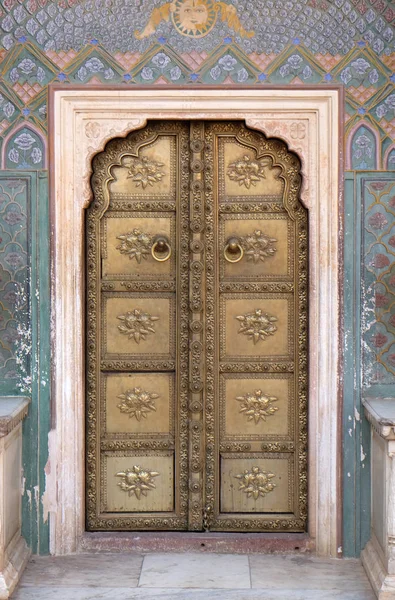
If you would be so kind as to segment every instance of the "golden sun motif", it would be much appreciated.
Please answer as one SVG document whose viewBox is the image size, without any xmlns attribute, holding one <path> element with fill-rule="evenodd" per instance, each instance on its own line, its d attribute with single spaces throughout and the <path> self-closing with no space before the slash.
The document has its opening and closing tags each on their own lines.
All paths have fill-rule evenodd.
<svg viewBox="0 0 395 600">
<path fill-rule="evenodd" d="M 154 34 L 157 28 L 162 21 L 167 21 L 171 20 L 177 32 L 182 35 L 194 38 L 204 37 L 212 30 L 216 23 L 218 16 L 238 35 L 249 38 L 255 35 L 253 31 L 246 31 L 241 23 L 235 7 L 225 2 L 212 0 L 175 0 L 172 2 L 168 2 L 159 7 L 154 8 L 147 24 L 143 30 L 134 32 L 135 37 L 139 40 Z"/>
<path fill-rule="evenodd" d="M 171 17 L 174 27 L 183 35 L 197 38 L 202 37 L 208 34 L 215 24 L 217 15 L 214 9 L 214 2 L 211 0 L 176 0 L 171 11 Z"/>
</svg>

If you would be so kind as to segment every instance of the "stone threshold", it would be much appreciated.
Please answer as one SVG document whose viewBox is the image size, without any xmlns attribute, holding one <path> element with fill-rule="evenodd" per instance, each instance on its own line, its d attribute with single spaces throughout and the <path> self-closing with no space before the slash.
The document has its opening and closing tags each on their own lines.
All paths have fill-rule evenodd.
<svg viewBox="0 0 395 600">
<path fill-rule="evenodd" d="M 276 553 L 299 553 L 314 552 L 315 548 L 314 541 L 305 533 L 250 533 L 192 532 L 85 532 L 79 543 L 79 552 L 121 552 L 126 551 L 135 553 L 166 552 L 200 552 L 250 554 L 255 553 L 265 554 Z"/>
</svg>

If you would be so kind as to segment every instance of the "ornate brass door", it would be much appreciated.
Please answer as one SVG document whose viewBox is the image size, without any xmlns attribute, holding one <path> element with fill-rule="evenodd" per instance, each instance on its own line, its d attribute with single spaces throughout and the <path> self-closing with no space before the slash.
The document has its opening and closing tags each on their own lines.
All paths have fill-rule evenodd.
<svg viewBox="0 0 395 600">
<path fill-rule="evenodd" d="M 86 219 L 87 346 L 87 526 L 89 530 L 301 531 L 306 529 L 307 469 L 307 215 L 298 198 L 301 180 L 299 159 L 280 140 L 270 139 L 238 122 L 150 122 L 144 129 L 108 143 L 105 150 L 94 159 L 92 182 L 94 197 Z"/>
</svg>

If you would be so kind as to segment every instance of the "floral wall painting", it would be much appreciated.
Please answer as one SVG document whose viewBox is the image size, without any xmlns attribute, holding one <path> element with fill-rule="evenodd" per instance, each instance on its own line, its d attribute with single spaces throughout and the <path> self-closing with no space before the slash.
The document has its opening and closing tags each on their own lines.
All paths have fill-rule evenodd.
<svg viewBox="0 0 395 600">
<path fill-rule="evenodd" d="M 378 168 L 376 156 L 377 154 L 376 138 L 373 132 L 366 125 L 361 125 L 355 132 L 351 139 L 351 168 L 358 170 L 374 170 Z"/>
<path fill-rule="evenodd" d="M 14 381 L 20 391 L 26 392 L 30 379 L 28 371 L 28 357 L 30 350 L 28 339 L 30 335 L 29 319 L 28 276 L 28 237 L 27 233 L 28 213 L 28 196 L 29 192 L 26 179 L 10 178 L 0 180 L 0 352 L 0 381 L 10 382 Z"/>
<path fill-rule="evenodd" d="M 377 176 L 377 180 L 364 183 L 363 190 L 363 200 L 365 212 L 365 219 L 363 235 L 365 252 L 362 296 L 363 300 L 363 321 L 362 325 L 364 334 L 363 352 L 364 356 L 364 382 L 367 387 L 373 384 L 395 384 L 395 182 L 391 180 L 382 180 Z"/>
<path fill-rule="evenodd" d="M 142 30 L 135 30 L 134 34 L 137 39 L 142 39 L 153 35 L 162 21 L 170 22 L 178 33 L 184 36 L 192 38 L 200 38 L 205 36 L 212 30 L 216 23 L 218 16 L 237 34 L 243 37 L 250 38 L 254 36 L 254 31 L 247 31 L 242 25 L 238 15 L 236 7 L 221 1 L 209 0 L 176 0 L 172 2 L 165 2 L 153 9 L 146 25 Z"/>
<path fill-rule="evenodd" d="M 7 142 L 5 148 L 5 165 L 7 169 L 21 169 L 25 170 L 32 169 L 40 169 L 44 167 L 44 160 L 45 156 L 44 145 L 38 134 L 29 127 L 23 127 L 10 137 Z"/>
</svg>

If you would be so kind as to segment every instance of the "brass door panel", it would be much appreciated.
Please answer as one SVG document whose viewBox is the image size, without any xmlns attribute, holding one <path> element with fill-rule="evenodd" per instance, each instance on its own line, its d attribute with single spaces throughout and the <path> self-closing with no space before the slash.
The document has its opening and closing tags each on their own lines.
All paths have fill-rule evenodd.
<svg viewBox="0 0 395 600">
<path fill-rule="evenodd" d="M 157 236 L 164 236 L 169 240 L 170 246 L 174 248 L 175 240 L 175 219 L 173 215 L 164 213 L 124 213 L 120 215 L 116 212 L 108 212 L 103 220 L 102 247 L 102 279 L 117 280 L 137 279 L 151 280 L 175 278 L 175 256 L 173 252 L 167 261 L 156 261 L 152 254 L 153 239 Z"/>
<path fill-rule="evenodd" d="M 266 374 L 238 374 L 224 374 L 220 376 L 220 403 L 221 425 L 221 438 L 225 440 L 255 441 L 270 440 L 274 435 L 276 439 L 292 441 L 294 432 L 294 416 L 292 408 L 295 401 L 294 395 L 293 374 L 282 375 L 274 373 Z"/>
<path fill-rule="evenodd" d="M 169 440 L 174 436 L 174 374 L 168 373 L 103 373 L 101 393 L 103 404 L 103 434 L 112 439 L 119 439 L 131 433 L 138 438 L 162 437 L 166 435 Z"/>
<path fill-rule="evenodd" d="M 242 122 L 191 122 L 154 122 L 122 139 L 112 140 L 94 160 L 92 183 L 94 199 L 87 212 L 86 231 L 87 247 L 87 526 L 88 530 L 306 531 L 307 515 L 307 213 L 299 201 L 300 161 L 282 142 L 247 128 Z"/>
<path fill-rule="evenodd" d="M 103 314 L 102 323 L 103 345 L 103 359 L 141 357 L 149 355 L 151 358 L 174 359 L 175 347 L 175 300 L 174 295 L 162 294 L 136 294 L 130 293 L 126 295 L 122 292 L 106 292 L 103 296 Z"/>
</svg>

